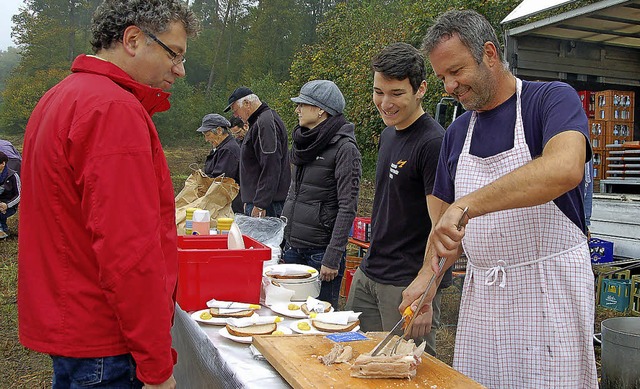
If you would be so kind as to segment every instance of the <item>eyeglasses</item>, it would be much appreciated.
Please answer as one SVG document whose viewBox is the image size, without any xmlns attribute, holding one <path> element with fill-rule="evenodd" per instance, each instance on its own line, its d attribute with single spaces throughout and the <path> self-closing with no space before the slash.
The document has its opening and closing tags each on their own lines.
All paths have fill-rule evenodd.
<svg viewBox="0 0 640 389">
<path fill-rule="evenodd" d="M 149 32 L 145 32 L 148 36 L 162 47 L 171 56 L 171 60 L 174 65 L 178 65 L 183 64 L 186 62 L 186 58 L 181 54 L 176 53 L 160 40 L 153 34 Z"/>
</svg>

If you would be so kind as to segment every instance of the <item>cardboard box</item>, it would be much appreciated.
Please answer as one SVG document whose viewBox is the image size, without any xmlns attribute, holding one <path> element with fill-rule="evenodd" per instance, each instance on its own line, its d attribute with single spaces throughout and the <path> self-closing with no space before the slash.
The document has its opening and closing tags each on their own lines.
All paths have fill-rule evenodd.
<svg viewBox="0 0 640 389">
<path fill-rule="evenodd" d="M 355 239 L 366 242 L 370 242 L 371 228 L 371 218 L 367 217 L 355 217 L 353 224 L 353 233 L 352 237 Z"/>
<path fill-rule="evenodd" d="M 591 262 L 595 264 L 609 263 L 613 261 L 613 243 L 605 240 L 594 238 L 589 239 L 589 246 L 591 258 Z"/>
<path fill-rule="evenodd" d="M 243 240 L 246 248 L 242 250 L 229 250 L 227 244 L 227 235 L 203 235 L 199 236 L 178 236 L 178 259 L 179 263 L 177 301 L 183 310 L 192 311 L 206 308 L 206 302 L 213 298 L 220 300 L 258 304 L 260 299 L 263 263 L 271 258 L 271 249 L 255 240 L 243 234 Z"/>
</svg>

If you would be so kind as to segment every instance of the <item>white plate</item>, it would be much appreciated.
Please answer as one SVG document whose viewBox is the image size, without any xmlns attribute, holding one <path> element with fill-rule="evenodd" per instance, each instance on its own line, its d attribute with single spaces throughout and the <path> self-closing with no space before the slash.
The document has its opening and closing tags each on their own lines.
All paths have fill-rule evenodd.
<svg viewBox="0 0 640 389">
<path fill-rule="evenodd" d="M 296 321 L 292 323 L 290 323 L 290 326 L 291 330 L 297 333 L 302 334 L 330 334 L 327 332 L 319 331 L 311 324 L 311 320 L 309 319 L 302 319 Z M 300 330 L 297 325 L 301 322 L 305 322 L 309 324 L 310 328 L 310 330 L 306 331 Z M 357 332 L 360 328 L 359 324 L 349 332 Z"/>
<path fill-rule="evenodd" d="M 308 273 L 312 275 L 308 278 L 292 279 L 283 279 L 271 278 L 275 281 L 281 283 L 295 284 L 302 283 L 307 283 L 311 281 L 315 281 L 319 276 L 319 272 L 314 268 L 310 266 L 298 264 L 279 264 L 271 266 L 265 267 L 263 270 L 263 275 L 267 276 L 273 269 L 284 269 L 287 271 L 292 271 L 298 273 Z"/>
<path fill-rule="evenodd" d="M 276 303 L 269 307 L 273 311 L 279 314 L 290 317 L 299 319 L 308 318 L 308 316 L 301 309 L 295 310 L 289 310 L 288 307 L 289 303 Z M 296 302 L 295 305 L 301 306 L 304 303 Z M 332 306 L 329 312 L 335 311 Z"/>
<path fill-rule="evenodd" d="M 199 316 L 205 312 L 209 312 L 209 309 L 204 309 L 192 313 L 191 318 L 200 323 L 202 323 L 212 325 L 226 325 L 226 318 L 217 317 L 213 317 L 210 319 L 203 319 Z"/>
<path fill-rule="evenodd" d="M 252 343 L 252 337 L 240 337 L 232 335 L 228 332 L 225 326 L 219 330 L 219 334 L 223 337 L 239 343 L 250 344 Z M 290 329 L 285 326 L 278 324 L 277 329 L 288 335 L 293 333 Z"/>
</svg>

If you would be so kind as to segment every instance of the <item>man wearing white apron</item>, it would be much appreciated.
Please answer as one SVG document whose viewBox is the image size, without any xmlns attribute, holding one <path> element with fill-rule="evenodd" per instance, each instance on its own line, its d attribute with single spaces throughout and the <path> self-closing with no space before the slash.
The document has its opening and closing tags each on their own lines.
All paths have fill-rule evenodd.
<svg viewBox="0 0 640 389">
<path fill-rule="evenodd" d="M 424 266 L 417 278 L 405 291 L 401 311 L 409 304 L 415 305 L 429 278 L 437 269 L 437 256 L 447 257 L 445 268 L 451 266 L 464 248 L 468 261 L 457 332 L 453 367 L 490 388 L 594 388 L 598 387 L 592 339 L 594 315 L 593 277 L 585 231 L 582 185 L 584 164 L 590 157 L 587 121 L 576 92 L 564 83 L 522 82 L 510 73 L 501 55 L 495 32 L 485 18 L 473 11 L 450 11 L 440 16 L 427 33 L 423 45 L 436 75 L 443 80 L 446 91 L 460 101 L 468 111 L 454 122 L 446 131 L 429 209 L 434 219 Z M 469 213 L 460 232 L 456 227 L 465 207 Z M 431 314 L 429 305 L 420 312 Z M 426 301 L 435 293 L 431 290 Z"/>
</svg>

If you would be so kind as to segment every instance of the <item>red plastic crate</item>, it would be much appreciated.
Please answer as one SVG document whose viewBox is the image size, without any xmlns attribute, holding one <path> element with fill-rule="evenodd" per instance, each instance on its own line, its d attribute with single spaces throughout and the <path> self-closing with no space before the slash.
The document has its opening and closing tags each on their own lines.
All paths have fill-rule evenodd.
<svg viewBox="0 0 640 389">
<path fill-rule="evenodd" d="M 242 250 L 229 250 L 227 244 L 227 235 L 212 235 L 208 236 L 178 236 L 178 254 L 179 266 L 177 296 L 177 301 L 182 309 L 190 311 L 206 308 L 206 302 L 213 298 L 221 300 L 259 304 L 263 265 L 264 261 L 271 259 L 271 249 L 250 237 L 243 235 L 243 240 L 246 248 Z"/>
<path fill-rule="evenodd" d="M 353 231 L 352 238 L 365 242 L 370 242 L 371 226 L 371 217 L 355 217 L 353 224 Z"/>
</svg>

